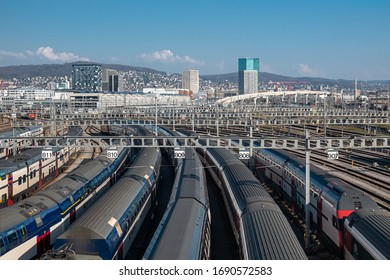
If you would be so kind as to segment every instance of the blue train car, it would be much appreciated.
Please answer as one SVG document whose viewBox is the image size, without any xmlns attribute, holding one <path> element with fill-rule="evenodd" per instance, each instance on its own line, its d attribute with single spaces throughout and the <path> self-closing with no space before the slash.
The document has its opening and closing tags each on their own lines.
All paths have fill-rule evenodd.
<svg viewBox="0 0 390 280">
<path fill-rule="evenodd" d="M 127 253 L 138 231 L 148 214 L 154 199 L 158 180 L 161 161 L 161 153 L 155 148 L 143 148 L 129 169 L 107 193 L 98 201 L 67 231 L 58 237 L 54 244 L 54 249 L 58 249 L 67 244 L 71 244 L 76 259 L 123 259 Z"/>
<path fill-rule="evenodd" d="M 108 189 L 114 182 L 116 173 L 119 172 L 124 165 L 129 155 L 129 149 L 125 148 L 120 151 L 117 159 L 109 159 L 105 152 L 93 160 L 75 169 L 63 178 L 54 183 L 47 188 L 13 205 L 6 208 L 0 209 L 0 259 L 29 259 L 40 256 L 50 249 L 56 238 L 68 228 L 92 203 L 102 193 Z"/>
</svg>

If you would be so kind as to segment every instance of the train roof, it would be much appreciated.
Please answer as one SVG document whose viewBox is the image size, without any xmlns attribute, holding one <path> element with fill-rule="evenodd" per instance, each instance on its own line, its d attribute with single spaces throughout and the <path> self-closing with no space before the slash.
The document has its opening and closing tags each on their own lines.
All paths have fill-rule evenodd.
<svg viewBox="0 0 390 280">
<path fill-rule="evenodd" d="M 307 257 L 290 226 L 286 218 L 277 206 L 276 204 L 264 203 L 253 207 L 252 206 L 250 211 L 242 216 L 243 228 L 248 229 L 244 232 L 248 254 L 248 259 L 271 260 L 306 260 Z"/>
<path fill-rule="evenodd" d="M 346 221 L 346 228 L 355 228 L 360 234 L 362 236 L 378 250 L 386 259 L 390 259 L 390 214 L 388 211 L 381 209 L 359 209 L 349 215 Z"/>
<path fill-rule="evenodd" d="M 241 211 L 245 211 L 245 207 L 254 201 L 269 201 L 273 202 L 272 198 L 249 169 L 239 160 L 237 155 L 226 149 L 222 148 L 217 148 L 215 149 L 209 149 L 213 156 L 221 163 L 221 167 L 225 173 L 228 181 L 232 187 L 231 189 Z"/>
<path fill-rule="evenodd" d="M 119 243 L 119 239 L 122 235 L 122 229 L 116 227 L 116 224 L 129 209 L 133 213 L 139 199 L 139 192 L 141 188 L 140 183 L 134 179 L 130 178 L 118 180 L 115 186 L 108 190 L 106 194 L 93 204 L 89 210 L 80 217 L 68 231 L 59 236 L 59 245 L 66 243 L 72 243 L 74 251 L 78 253 L 88 253 L 95 254 L 97 251 L 103 259 L 110 259 L 115 248 L 111 248 L 111 244 Z M 114 231 L 114 235 L 110 234 Z"/>
<path fill-rule="evenodd" d="M 150 170 L 151 167 L 155 168 L 154 164 L 157 162 L 157 158 L 161 156 L 159 151 L 156 150 L 156 148 L 148 148 L 150 147 L 141 149 L 138 155 L 132 164 L 132 165 L 129 169 L 129 171 L 123 176 L 127 176 L 130 174 L 133 176 L 141 176 L 143 179 L 145 174 L 145 170 Z"/>
<path fill-rule="evenodd" d="M 339 210 L 349 210 L 366 209 L 379 209 L 379 207 L 375 201 L 368 195 L 357 189 L 354 188 L 344 191 L 342 197 L 341 195 L 336 208 Z"/>
<path fill-rule="evenodd" d="M 336 197 L 340 197 L 344 193 L 350 190 L 354 190 L 353 186 L 328 172 L 312 164 L 311 163 L 310 169 L 311 177 L 310 175 L 312 184 L 316 183 L 324 187 L 322 190 L 329 196 Z M 258 151 L 263 153 L 277 157 L 287 166 L 291 169 L 299 174 L 304 177 L 305 171 L 305 159 L 297 157 L 290 152 L 285 150 L 267 149 L 262 149 Z"/>
<path fill-rule="evenodd" d="M 207 214 L 206 209 L 203 205 L 194 199 L 188 198 L 181 199 L 173 206 L 171 211 L 165 213 L 162 221 L 157 229 L 152 241 L 145 254 L 144 258 L 148 259 L 171 260 L 190 260 L 199 259 L 201 239 L 203 235 L 204 221 Z"/>
<path fill-rule="evenodd" d="M 41 212 L 45 210 L 53 207 L 57 207 L 57 204 L 50 198 L 38 195 L 32 196 L 9 207 L 4 208 L 0 209 L 0 232 L 6 231 L 15 226 L 24 222 L 30 218 L 40 214 Z"/>
<path fill-rule="evenodd" d="M 112 253 L 115 249 L 110 246 L 118 243 L 119 239 L 122 235 L 122 229 L 118 223 L 124 216 L 126 212 L 130 221 L 139 202 L 143 195 L 142 189 L 145 184 L 149 185 L 144 178 L 145 172 L 151 172 L 149 165 L 157 160 L 155 158 L 160 155 L 155 148 L 147 148 L 140 150 L 147 150 L 147 152 L 139 156 L 136 164 L 143 168 L 132 168 L 127 171 L 126 174 L 119 179 L 112 188 L 97 201 L 74 224 L 71 228 L 60 236 L 56 242 L 55 248 L 65 243 L 73 243 L 73 249 L 78 253 L 89 253 L 94 254 L 98 253 L 104 259 L 112 258 Z M 134 179 L 131 175 L 137 175 Z"/>
<path fill-rule="evenodd" d="M 190 155 L 188 156 L 192 158 L 187 158 L 187 152 L 193 151 L 193 149 L 186 149 L 186 159 L 182 161 L 183 166 L 182 171 L 180 175 L 179 182 L 179 198 L 193 198 L 197 200 L 204 205 L 208 204 L 207 192 L 206 187 L 204 184 L 205 180 L 204 176 L 204 171 L 202 167 L 201 163 L 196 153 Z"/>
<path fill-rule="evenodd" d="M 42 148 L 30 148 L 23 151 L 15 155 L 11 156 L 7 159 L 0 159 L 0 173 L 1 175 L 10 173 L 20 169 L 26 167 L 27 164 L 31 164 L 37 161 L 42 158 Z M 68 133 L 65 134 L 68 136 L 72 136 L 79 135 L 81 130 L 82 131 L 80 127 L 70 127 Z M 52 147 L 53 152 L 61 149 L 58 147 Z M 39 128 L 41 127 L 36 127 Z"/>
<path fill-rule="evenodd" d="M 29 131 L 34 131 L 43 127 L 41 126 L 33 125 L 35 126 L 21 127 L 15 128 L 15 136 L 19 136 L 21 134 L 25 133 Z M 0 132 L 0 137 L 13 137 L 14 135 L 14 131 L 11 129 L 6 131 Z"/>
</svg>

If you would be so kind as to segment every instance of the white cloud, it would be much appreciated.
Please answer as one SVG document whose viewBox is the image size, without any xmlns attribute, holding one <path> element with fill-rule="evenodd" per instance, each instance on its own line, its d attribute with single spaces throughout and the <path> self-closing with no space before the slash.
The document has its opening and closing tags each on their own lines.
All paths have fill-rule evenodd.
<svg viewBox="0 0 390 280">
<path fill-rule="evenodd" d="M 174 62 L 187 63 L 198 65 L 203 65 L 206 63 L 203 61 L 197 60 L 187 55 L 181 56 L 174 54 L 171 50 L 163 49 L 165 50 L 156 51 L 152 53 L 145 53 L 140 55 L 140 58 L 144 60 L 149 62 L 153 62 L 174 63 Z"/>
<path fill-rule="evenodd" d="M 26 55 L 31 56 L 35 56 L 35 53 L 33 51 L 29 50 L 25 51 Z"/>
<path fill-rule="evenodd" d="M 42 57 L 53 61 L 57 61 L 66 62 L 79 60 L 83 61 L 87 61 L 90 59 L 83 57 L 81 57 L 70 52 L 65 52 L 55 53 L 52 47 L 40 47 L 34 52 L 30 50 L 27 50 L 23 52 L 15 52 L 3 50 L 0 50 L 0 58 L 24 59 L 36 57 Z"/>
<path fill-rule="evenodd" d="M 4 57 L 21 58 L 26 58 L 26 54 L 22 52 L 14 52 L 2 50 L 0 50 L 0 57 Z"/>
<path fill-rule="evenodd" d="M 321 76 L 325 74 L 320 70 L 312 69 L 309 65 L 301 63 L 298 66 L 298 71 L 301 75 L 310 76 Z"/>
<path fill-rule="evenodd" d="M 80 57 L 70 52 L 65 52 L 55 53 L 53 49 L 53 48 L 49 47 L 41 47 L 37 49 L 36 54 L 50 60 L 57 61 L 67 62 L 71 61 L 80 60 L 85 61 L 89 61 L 89 59 L 84 57 Z"/>
</svg>

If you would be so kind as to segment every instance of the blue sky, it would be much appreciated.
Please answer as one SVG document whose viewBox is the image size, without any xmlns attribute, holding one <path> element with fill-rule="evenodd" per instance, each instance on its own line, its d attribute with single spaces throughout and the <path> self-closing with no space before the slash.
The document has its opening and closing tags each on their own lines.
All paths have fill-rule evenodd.
<svg viewBox="0 0 390 280">
<path fill-rule="evenodd" d="M 28 64 L 61 63 L 79 60 L 147 67 L 178 74 L 185 68 L 199 69 L 200 74 L 228 73 L 237 71 L 237 58 L 242 57 L 260 57 L 261 71 L 292 76 L 309 76 L 366 80 L 377 79 L 390 79 L 390 1 L 386 0 L 230 0 L 198 0 L 194 1 L 180 0 L 113 0 L 107 1 L 89 0 L 0 0 L 0 66 Z"/>
</svg>

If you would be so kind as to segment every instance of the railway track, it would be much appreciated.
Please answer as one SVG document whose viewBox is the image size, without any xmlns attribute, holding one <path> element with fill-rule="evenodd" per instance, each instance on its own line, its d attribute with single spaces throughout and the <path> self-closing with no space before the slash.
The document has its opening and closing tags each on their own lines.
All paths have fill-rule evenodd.
<svg viewBox="0 0 390 280">
<path fill-rule="evenodd" d="M 375 173 L 371 174 L 367 172 L 363 173 L 362 172 L 364 169 L 358 167 L 356 168 L 351 167 L 349 168 L 334 161 L 330 162 L 324 159 L 322 155 L 318 156 L 314 151 L 311 152 L 314 152 L 311 156 L 311 162 L 317 163 L 318 166 L 332 173 L 336 176 L 346 181 L 352 185 L 356 188 L 361 190 L 370 195 L 380 206 L 389 211 L 390 211 L 390 187 L 389 182 L 378 177 Z M 303 158 L 305 156 L 303 152 L 297 151 L 289 151 L 298 156 Z M 339 158 L 339 161 L 343 161 L 345 164 L 345 160 Z M 388 172 L 386 175 L 388 176 Z"/>
<path fill-rule="evenodd" d="M 350 183 L 355 187 L 363 191 L 373 197 L 380 206 L 390 211 L 390 174 L 389 170 L 374 166 L 374 162 L 381 166 L 389 166 L 390 164 L 388 155 L 374 151 L 360 150 L 352 154 L 352 152 L 342 150 L 338 153 L 342 156 L 336 161 L 329 161 L 326 154 L 322 151 L 313 150 L 311 153 L 311 161 L 318 164 L 329 172 L 333 172 L 333 174 Z M 247 131 L 237 130 L 232 130 L 220 129 L 219 134 L 221 135 L 230 135 L 233 133 L 242 136 L 247 136 Z M 213 132 L 215 135 L 215 130 L 210 131 L 210 129 L 199 129 L 197 132 L 207 134 Z M 291 150 L 291 152 L 301 157 L 305 157 L 304 152 Z M 260 136 L 261 131 L 255 131 L 252 137 Z"/>
<path fill-rule="evenodd" d="M 91 155 L 91 159 L 93 159 L 100 155 L 103 150 L 103 146 L 102 148 L 97 141 L 91 139 L 90 142 L 92 146 L 95 146 L 92 149 Z M 85 133 L 89 135 L 101 135 L 101 130 L 97 128 L 94 126 L 89 126 L 85 129 Z M 89 141 L 85 139 L 84 141 L 88 142 Z"/>
</svg>

